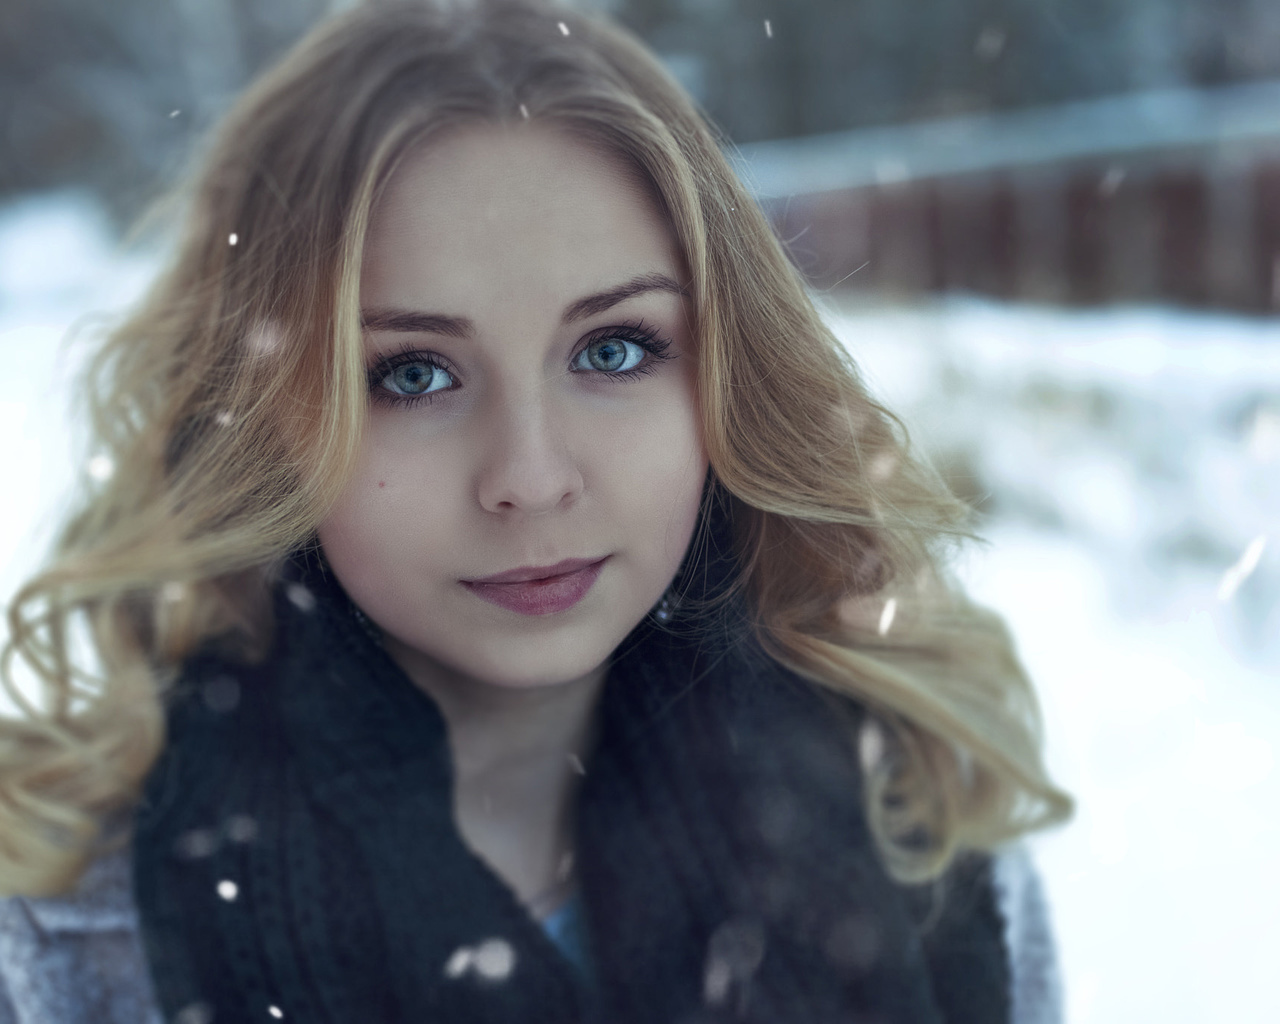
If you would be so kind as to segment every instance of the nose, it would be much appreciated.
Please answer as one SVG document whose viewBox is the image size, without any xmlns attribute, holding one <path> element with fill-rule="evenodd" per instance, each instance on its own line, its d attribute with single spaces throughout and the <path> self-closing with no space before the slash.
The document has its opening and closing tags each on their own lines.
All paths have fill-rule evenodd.
<svg viewBox="0 0 1280 1024">
<path fill-rule="evenodd" d="M 517 511 L 531 517 L 571 507 L 583 490 L 584 480 L 570 443 L 569 427 L 542 390 L 535 386 L 498 402 L 490 415 L 484 454 L 477 481 L 477 497 L 484 511 L 509 514 Z"/>
</svg>

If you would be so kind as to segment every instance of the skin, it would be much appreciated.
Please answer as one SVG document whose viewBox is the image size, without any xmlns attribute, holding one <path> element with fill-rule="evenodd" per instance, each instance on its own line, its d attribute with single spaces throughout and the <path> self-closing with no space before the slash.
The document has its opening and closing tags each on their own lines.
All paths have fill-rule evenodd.
<svg viewBox="0 0 1280 1024">
<path fill-rule="evenodd" d="M 360 281 L 367 363 L 376 369 L 369 422 L 354 476 L 318 534 L 329 561 L 349 595 L 384 632 L 389 653 L 445 714 L 456 771 L 455 813 L 464 838 L 527 902 L 547 890 L 569 848 L 576 773 L 572 757 L 587 761 L 594 705 L 615 648 L 662 596 L 690 544 L 707 467 L 695 392 L 695 358 L 682 259 L 669 224 L 628 167 L 615 156 L 550 128 L 524 124 L 462 128 L 408 155 L 374 209 Z M 586 598 L 569 610 L 529 617 L 484 601 L 461 582 L 521 567 L 609 556 Z M 566 322 L 573 304 L 640 278 L 653 285 L 662 276 L 676 288 L 654 287 Z M 670 344 L 660 360 L 636 344 L 637 326 Z M 464 337 L 421 314 L 468 320 Z M 383 360 L 406 348 L 414 352 L 411 363 L 390 371 Z M 411 390 L 439 389 L 395 404 L 407 380 Z M 616 372 L 619 357 L 642 372 L 630 379 Z"/>
</svg>

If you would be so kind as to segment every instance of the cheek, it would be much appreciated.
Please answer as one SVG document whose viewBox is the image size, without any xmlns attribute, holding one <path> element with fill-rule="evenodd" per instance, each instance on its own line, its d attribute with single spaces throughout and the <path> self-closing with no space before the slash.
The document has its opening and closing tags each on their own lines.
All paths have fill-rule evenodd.
<svg viewBox="0 0 1280 1024">
<path fill-rule="evenodd" d="M 351 480 L 316 533 L 329 561 L 346 585 L 358 585 L 362 579 L 384 579 L 405 567 L 405 550 L 415 537 L 431 536 L 438 532 L 446 512 L 441 499 L 449 492 L 441 483 L 439 466 L 422 464 L 422 447 L 389 443 L 372 429 L 359 456 Z"/>
<path fill-rule="evenodd" d="M 385 560 L 385 543 L 392 530 L 391 518 L 371 500 L 366 491 L 354 482 L 347 489 L 329 516 L 318 528 L 317 535 L 328 561 L 346 588 L 358 590 L 382 571 Z"/>
<path fill-rule="evenodd" d="M 663 425 L 642 443 L 647 456 L 625 468 L 624 478 L 636 510 L 643 516 L 642 530 L 647 536 L 664 573 L 674 574 L 688 547 L 697 522 L 708 464 L 699 424 L 693 411 L 683 404 L 672 409 L 670 415 L 657 421 Z"/>
</svg>

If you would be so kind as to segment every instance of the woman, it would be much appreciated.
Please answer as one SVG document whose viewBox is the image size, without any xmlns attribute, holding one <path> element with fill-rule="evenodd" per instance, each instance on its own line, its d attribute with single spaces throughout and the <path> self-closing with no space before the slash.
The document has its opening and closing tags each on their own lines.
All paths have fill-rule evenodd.
<svg viewBox="0 0 1280 1024">
<path fill-rule="evenodd" d="M 965 535 L 966 511 L 911 454 L 893 418 L 870 400 L 700 116 L 651 56 L 617 28 L 554 6 L 497 0 L 460 10 L 400 3 L 361 9 L 324 24 L 247 94 L 224 122 L 198 180 L 177 258 L 135 315 L 108 339 L 91 385 L 98 442 L 117 468 L 67 526 L 54 563 L 18 595 L 11 610 L 12 650 L 43 683 L 45 706 L 2 728 L 0 836 L 0 977 L 21 1012 L 60 1020 L 825 1021 L 1036 1021 L 1054 1015 L 1045 931 L 1025 918 L 1037 891 L 1009 841 L 1070 812 L 1041 765 L 1035 701 L 1001 626 L 946 581 L 946 546 Z M 93 678 L 73 663 L 72 636 L 87 626 L 98 656 Z"/>
</svg>

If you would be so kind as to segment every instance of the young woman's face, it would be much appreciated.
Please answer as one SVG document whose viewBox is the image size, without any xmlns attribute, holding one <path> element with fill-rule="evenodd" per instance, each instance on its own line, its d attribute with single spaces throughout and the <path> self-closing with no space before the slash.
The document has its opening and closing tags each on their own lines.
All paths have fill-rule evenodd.
<svg viewBox="0 0 1280 1024">
<path fill-rule="evenodd" d="M 370 421 L 354 476 L 319 535 L 329 561 L 348 594 L 385 633 L 389 651 L 418 682 L 460 677 L 505 687 L 531 687 L 577 680 L 594 674 L 668 587 L 691 540 L 707 465 L 696 404 L 694 343 L 682 290 L 687 278 L 671 230 L 653 202 L 618 159 L 564 133 L 525 125 L 463 129 L 413 154 L 398 168 L 373 214 L 360 288 L 370 386 Z"/>
</svg>

